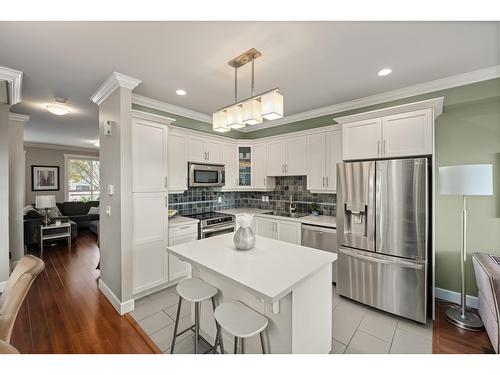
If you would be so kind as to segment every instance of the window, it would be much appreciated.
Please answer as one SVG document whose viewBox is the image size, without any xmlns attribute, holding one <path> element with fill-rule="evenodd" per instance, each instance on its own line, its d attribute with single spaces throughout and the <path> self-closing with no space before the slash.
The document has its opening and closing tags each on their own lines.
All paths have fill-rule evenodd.
<svg viewBox="0 0 500 375">
<path fill-rule="evenodd" d="M 100 187 L 99 180 L 99 162 L 98 158 L 84 156 L 70 155 L 65 155 L 66 163 L 66 199 L 69 201 L 82 201 L 99 200 L 99 191 Z"/>
</svg>

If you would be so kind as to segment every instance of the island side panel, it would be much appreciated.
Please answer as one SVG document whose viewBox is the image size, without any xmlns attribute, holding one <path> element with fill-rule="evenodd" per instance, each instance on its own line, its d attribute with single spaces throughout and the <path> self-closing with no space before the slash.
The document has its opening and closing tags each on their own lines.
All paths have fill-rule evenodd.
<svg viewBox="0 0 500 375">
<path fill-rule="evenodd" d="M 331 351 L 332 337 L 332 267 L 330 263 L 316 272 L 297 287 L 292 293 L 292 311 L 293 353 L 314 354 L 326 354 Z"/>
<path fill-rule="evenodd" d="M 292 297 L 291 293 L 279 301 L 279 308 L 280 310 L 278 314 L 272 313 L 272 305 L 261 300 L 247 290 L 228 279 L 200 268 L 193 265 L 193 276 L 206 281 L 218 289 L 219 291 L 217 298 L 218 303 L 238 300 L 260 313 L 268 318 L 269 324 L 265 332 L 265 341 L 266 351 L 274 354 L 283 353 L 293 353 L 292 348 Z M 200 318 L 200 334 L 211 343 L 213 343 L 216 331 L 211 303 L 207 301 L 202 303 Z M 262 353 L 259 335 L 255 337 L 249 338 L 245 340 L 245 352 L 258 354 Z M 223 331 L 223 339 L 226 352 L 233 353 L 234 337 Z M 194 306 L 191 312 L 192 321 L 194 324 Z"/>
</svg>

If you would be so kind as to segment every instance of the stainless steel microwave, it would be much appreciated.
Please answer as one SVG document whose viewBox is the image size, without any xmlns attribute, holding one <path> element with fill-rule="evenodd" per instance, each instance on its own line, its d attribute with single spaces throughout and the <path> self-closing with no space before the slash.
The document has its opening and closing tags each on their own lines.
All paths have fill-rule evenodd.
<svg viewBox="0 0 500 375">
<path fill-rule="evenodd" d="M 225 165 L 209 164 L 194 163 L 188 162 L 189 187 L 221 187 L 225 185 Z"/>
</svg>

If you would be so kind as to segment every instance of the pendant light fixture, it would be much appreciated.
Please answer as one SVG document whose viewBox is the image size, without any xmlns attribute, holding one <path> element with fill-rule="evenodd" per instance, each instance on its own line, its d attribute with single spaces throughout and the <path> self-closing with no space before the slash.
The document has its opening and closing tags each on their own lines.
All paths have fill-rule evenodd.
<svg viewBox="0 0 500 375">
<path fill-rule="evenodd" d="M 283 117 L 283 97 L 279 92 L 278 88 L 256 95 L 254 92 L 254 63 L 255 59 L 261 56 L 260 52 L 253 48 L 228 62 L 228 64 L 235 69 L 234 93 L 235 103 L 229 106 L 220 109 L 213 113 L 213 130 L 219 132 L 226 132 L 232 129 L 239 129 L 243 128 L 247 125 L 257 125 L 262 123 L 264 119 L 269 120 L 274 120 Z M 250 62 L 252 63 L 251 86 L 251 97 L 238 102 L 237 77 L 237 69 Z"/>
</svg>

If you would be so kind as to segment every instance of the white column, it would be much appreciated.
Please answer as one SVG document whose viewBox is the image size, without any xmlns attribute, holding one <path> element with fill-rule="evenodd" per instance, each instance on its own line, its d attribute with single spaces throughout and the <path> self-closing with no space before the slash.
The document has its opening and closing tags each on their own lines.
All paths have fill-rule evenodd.
<svg viewBox="0 0 500 375">
<path fill-rule="evenodd" d="M 4 288 L 9 276 L 9 139 L 8 135 L 9 123 L 9 104 L 0 104 L 0 292 Z"/>
<path fill-rule="evenodd" d="M 25 183 L 25 155 L 23 147 L 24 143 L 23 134 L 24 136 L 24 123 L 29 120 L 29 116 L 12 113 L 10 113 L 9 118 L 9 190 L 9 238 L 11 257 L 11 262 L 17 262 L 24 254 L 24 233 L 23 214 Z"/>
<path fill-rule="evenodd" d="M 99 239 L 101 259 L 99 287 L 120 314 L 124 314 L 134 309 L 132 288 L 133 284 L 132 255 L 132 184 L 131 166 L 132 91 L 141 81 L 113 71 L 91 98 L 99 107 L 100 168 L 100 230 Z M 111 135 L 106 135 L 107 122 L 111 122 Z M 114 185 L 114 195 L 108 194 L 108 185 Z"/>
</svg>

